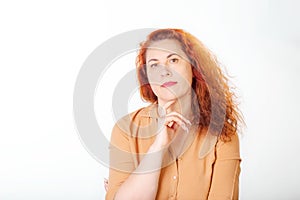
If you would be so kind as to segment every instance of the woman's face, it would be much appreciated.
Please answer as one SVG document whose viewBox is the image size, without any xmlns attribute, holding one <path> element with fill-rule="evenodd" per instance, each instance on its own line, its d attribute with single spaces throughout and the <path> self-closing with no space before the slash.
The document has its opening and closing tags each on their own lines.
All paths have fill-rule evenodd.
<svg viewBox="0 0 300 200">
<path fill-rule="evenodd" d="M 146 66 L 148 79 L 152 89 L 154 93 L 158 98 L 159 102 L 164 103 L 169 101 L 176 100 L 186 95 L 191 95 L 191 87 L 193 74 L 192 73 L 192 67 L 188 60 L 186 55 L 181 48 L 180 44 L 177 40 L 165 39 L 166 40 L 157 41 L 151 44 L 148 48 L 146 54 Z"/>
</svg>

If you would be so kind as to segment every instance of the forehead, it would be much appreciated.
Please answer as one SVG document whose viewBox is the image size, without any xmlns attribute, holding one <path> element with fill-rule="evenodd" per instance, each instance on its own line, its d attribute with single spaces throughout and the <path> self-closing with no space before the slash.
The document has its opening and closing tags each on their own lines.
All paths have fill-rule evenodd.
<svg viewBox="0 0 300 200">
<path fill-rule="evenodd" d="M 146 58 L 147 60 L 157 56 L 173 53 L 175 53 L 179 55 L 184 58 L 188 58 L 182 49 L 182 48 L 180 44 L 177 40 L 166 39 L 164 40 L 156 41 L 150 44 L 146 52 Z"/>
</svg>

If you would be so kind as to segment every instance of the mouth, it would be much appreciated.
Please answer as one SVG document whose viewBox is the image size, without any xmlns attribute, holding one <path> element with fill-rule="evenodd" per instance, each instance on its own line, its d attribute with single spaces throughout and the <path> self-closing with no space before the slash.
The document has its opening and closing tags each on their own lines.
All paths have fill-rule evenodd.
<svg viewBox="0 0 300 200">
<path fill-rule="evenodd" d="M 177 82 L 171 81 L 167 82 L 166 82 L 161 85 L 161 87 L 170 87 L 176 84 L 177 84 Z"/>
</svg>

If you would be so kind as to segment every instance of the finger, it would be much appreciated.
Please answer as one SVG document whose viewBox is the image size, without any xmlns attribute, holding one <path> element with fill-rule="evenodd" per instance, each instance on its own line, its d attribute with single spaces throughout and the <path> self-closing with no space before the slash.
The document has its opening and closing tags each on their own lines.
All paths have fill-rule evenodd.
<svg viewBox="0 0 300 200">
<path fill-rule="evenodd" d="M 163 110 L 162 116 L 165 116 L 167 114 L 167 110 L 170 106 L 176 102 L 175 100 L 173 101 L 169 101 L 162 106 L 162 112 Z"/>
<path fill-rule="evenodd" d="M 172 129 L 176 130 L 179 128 L 177 127 L 182 127 L 186 132 L 188 129 L 185 125 L 181 125 L 181 126 L 173 121 L 171 122 L 167 125 L 167 126 Z"/>
<path fill-rule="evenodd" d="M 174 122 L 172 121 L 167 124 L 167 126 L 171 128 L 174 124 Z"/>
<path fill-rule="evenodd" d="M 167 109 L 174 103 L 176 102 L 174 101 L 170 101 L 161 106 L 159 106 L 159 108 L 158 112 L 160 117 L 165 117 L 167 113 Z"/>
<path fill-rule="evenodd" d="M 164 125 L 169 126 L 167 127 L 172 128 L 174 124 L 174 122 L 179 125 L 183 129 L 186 131 L 188 131 L 188 129 L 185 122 L 178 117 L 176 116 L 170 116 L 166 117 Z M 170 123 L 172 123 L 173 121 L 173 124 Z"/>
<path fill-rule="evenodd" d="M 177 116 L 178 117 L 186 123 L 186 124 L 191 125 L 192 125 L 191 122 L 182 115 L 176 112 L 170 112 L 172 113 L 168 113 L 166 116 L 166 117 L 171 116 Z"/>
<path fill-rule="evenodd" d="M 163 105 L 162 108 L 165 110 L 167 110 L 172 104 L 176 102 L 175 100 L 171 101 L 170 101 Z"/>
</svg>

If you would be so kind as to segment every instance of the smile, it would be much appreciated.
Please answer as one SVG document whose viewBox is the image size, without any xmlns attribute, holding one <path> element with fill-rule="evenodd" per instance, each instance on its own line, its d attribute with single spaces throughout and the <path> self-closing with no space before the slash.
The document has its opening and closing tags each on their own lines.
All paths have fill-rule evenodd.
<svg viewBox="0 0 300 200">
<path fill-rule="evenodd" d="M 177 82 L 171 81 L 167 82 L 165 82 L 165 83 L 160 86 L 162 87 L 170 87 L 176 84 L 177 84 Z"/>
</svg>

